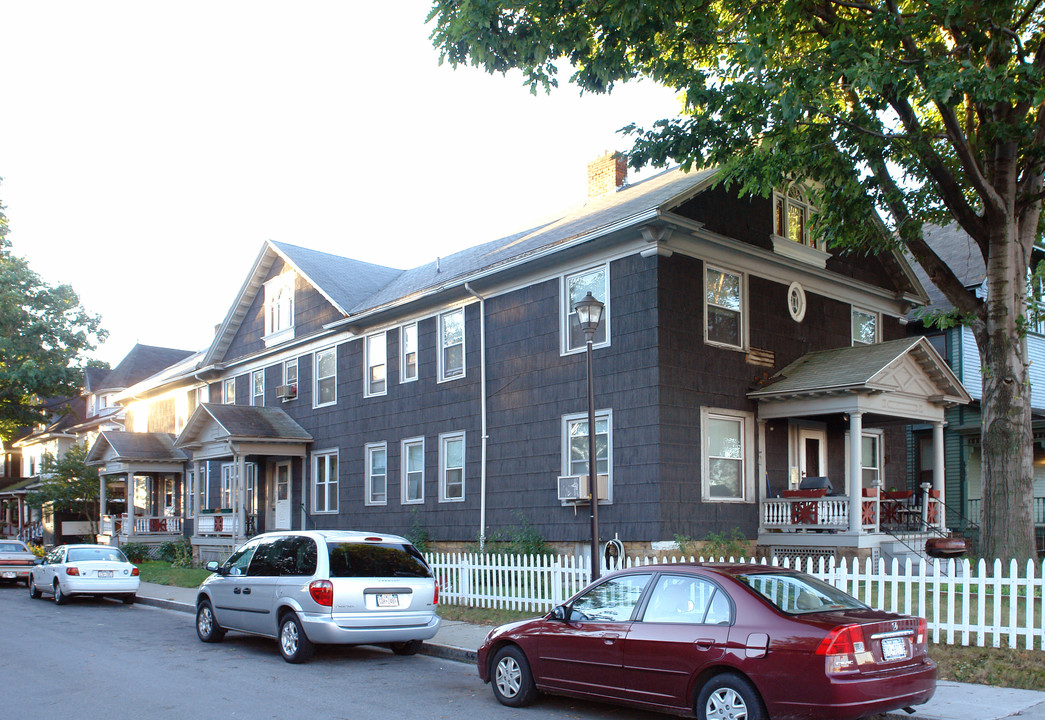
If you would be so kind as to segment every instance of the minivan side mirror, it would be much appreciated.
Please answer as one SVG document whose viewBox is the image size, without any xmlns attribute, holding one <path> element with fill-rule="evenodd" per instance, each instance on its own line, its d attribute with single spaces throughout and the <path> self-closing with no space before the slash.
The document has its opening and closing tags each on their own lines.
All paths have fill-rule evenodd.
<svg viewBox="0 0 1045 720">
<path fill-rule="evenodd" d="M 220 573 L 220 567 L 218 562 L 213 560 L 206 563 L 205 569 L 213 573 Z"/>
</svg>

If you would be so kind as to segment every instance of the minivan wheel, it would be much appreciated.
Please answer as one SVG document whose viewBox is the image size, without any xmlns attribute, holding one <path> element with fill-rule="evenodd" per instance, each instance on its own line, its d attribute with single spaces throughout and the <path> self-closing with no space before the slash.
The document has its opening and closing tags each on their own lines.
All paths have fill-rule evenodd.
<svg viewBox="0 0 1045 720">
<path fill-rule="evenodd" d="M 219 626 L 214 616 L 212 607 L 208 601 L 204 600 L 198 607 L 196 617 L 196 628 L 198 636 L 201 641 L 211 643 L 220 642 L 224 637 L 226 631 Z"/>
<path fill-rule="evenodd" d="M 294 613 L 288 613 L 281 621 L 278 640 L 279 647 L 284 660 L 290 663 L 303 663 L 310 659 L 314 652 L 314 645 L 305 634 L 299 620 Z"/>
<path fill-rule="evenodd" d="M 722 673 L 709 679 L 702 688 L 699 694 L 695 709 L 698 720 L 767 720 L 758 693 L 747 679 L 731 673 Z"/>
<path fill-rule="evenodd" d="M 497 700 L 504 705 L 511 707 L 523 707 L 532 703 L 536 698 L 538 693 L 525 654 L 517 646 L 509 645 L 500 649 L 493 658 L 492 689 Z"/>
<path fill-rule="evenodd" d="M 394 654 L 402 656 L 408 656 L 417 654 L 421 649 L 423 642 L 415 639 L 410 641 L 393 643 L 390 646 Z"/>
</svg>

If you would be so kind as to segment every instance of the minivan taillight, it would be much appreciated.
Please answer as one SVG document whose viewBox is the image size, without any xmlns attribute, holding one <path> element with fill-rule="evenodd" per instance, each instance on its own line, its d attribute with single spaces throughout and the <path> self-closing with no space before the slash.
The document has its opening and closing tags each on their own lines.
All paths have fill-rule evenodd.
<svg viewBox="0 0 1045 720">
<path fill-rule="evenodd" d="M 333 586 L 330 580 L 314 580 L 309 585 L 309 592 L 313 600 L 321 606 L 332 607 L 333 595 Z"/>
<path fill-rule="evenodd" d="M 824 656 L 826 661 L 825 669 L 828 674 L 842 674 L 859 672 L 855 655 L 858 644 L 862 649 L 863 643 L 863 634 L 860 625 L 853 624 L 838 627 L 834 629 L 825 637 L 816 650 L 816 654 Z"/>
<path fill-rule="evenodd" d="M 438 606 L 439 600 L 439 585 L 437 580 L 434 584 L 434 595 L 433 604 Z"/>
</svg>

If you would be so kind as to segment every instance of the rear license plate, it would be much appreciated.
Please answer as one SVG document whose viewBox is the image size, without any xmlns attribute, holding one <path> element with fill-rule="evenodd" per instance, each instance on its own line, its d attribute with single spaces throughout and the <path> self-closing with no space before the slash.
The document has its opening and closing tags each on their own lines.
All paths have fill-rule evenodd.
<svg viewBox="0 0 1045 720">
<path fill-rule="evenodd" d="M 98 578 L 113 578 L 113 570 L 98 570 Z"/>
<path fill-rule="evenodd" d="M 398 607 L 399 603 L 399 599 L 398 594 L 377 594 L 376 598 L 378 607 Z"/>
<path fill-rule="evenodd" d="M 901 638 L 884 638 L 881 642 L 883 660 L 890 661 L 901 660 L 907 658 L 907 649 L 906 642 Z"/>
<path fill-rule="evenodd" d="M 16 577 L 16 573 L 12 571 L 6 571 L 2 573 L 2 578 L 5 579 L 13 579 Z"/>
</svg>

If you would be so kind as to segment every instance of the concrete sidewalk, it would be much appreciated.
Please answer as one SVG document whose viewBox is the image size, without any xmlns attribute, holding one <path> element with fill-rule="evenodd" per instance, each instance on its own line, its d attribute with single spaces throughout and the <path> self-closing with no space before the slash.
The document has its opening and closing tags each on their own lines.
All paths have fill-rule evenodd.
<svg viewBox="0 0 1045 720">
<path fill-rule="evenodd" d="M 913 716 L 902 713 L 885 716 L 892 719 L 957 720 L 999 720 L 1016 717 L 1026 720 L 1045 720 L 1045 692 L 994 687 L 975 684 L 940 681 L 934 698 L 930 702 L 916 708 Z M 469 663 L 475 663 L 476 651 L 492 627 L 444 620 L 436 637 L 424 643 L 423 654 Z M 141 583 L 138 595 L 138 603 L 194 614 L 196 589 Z"/>
</svg>

